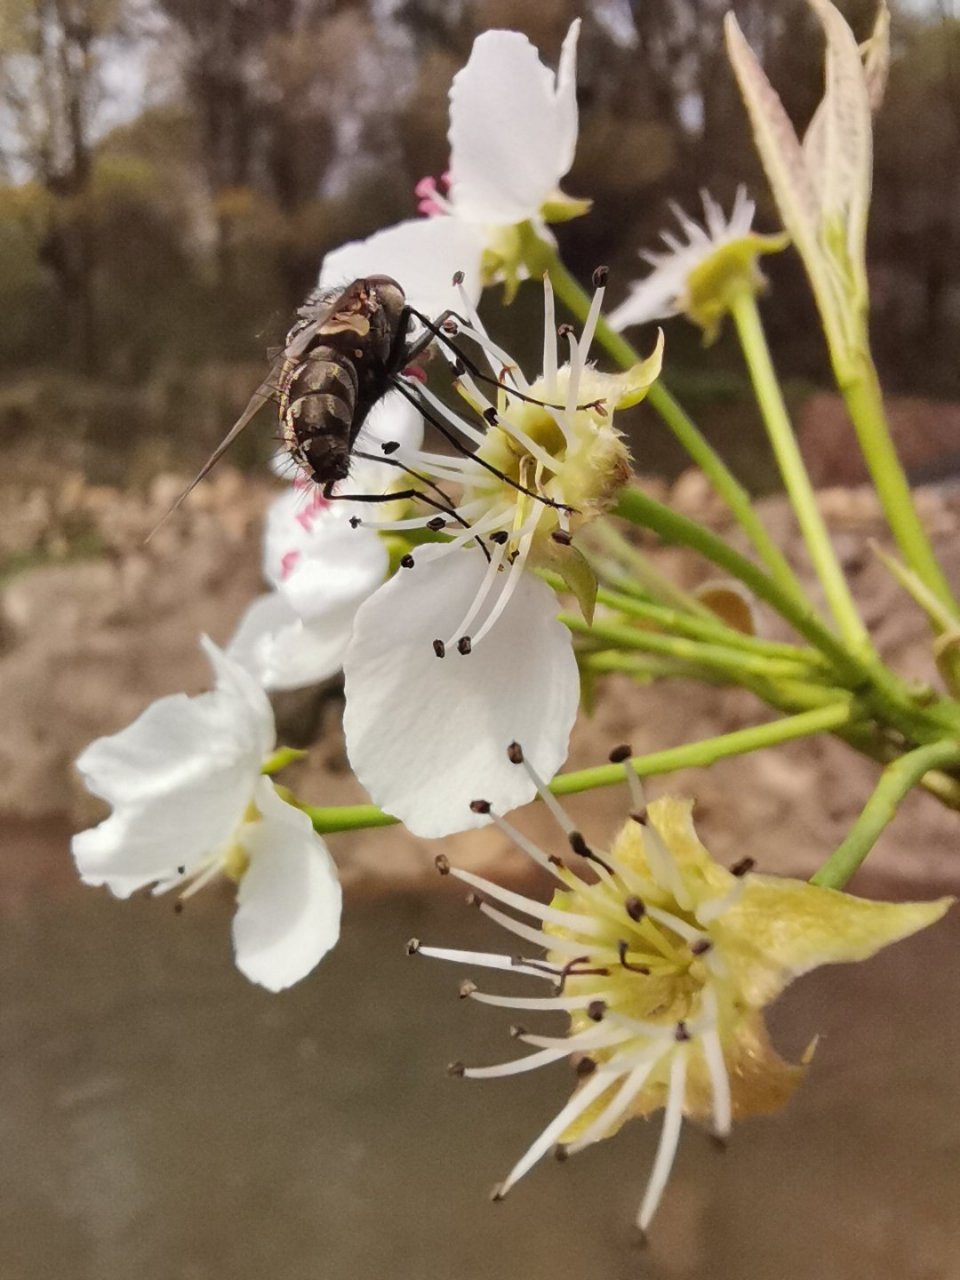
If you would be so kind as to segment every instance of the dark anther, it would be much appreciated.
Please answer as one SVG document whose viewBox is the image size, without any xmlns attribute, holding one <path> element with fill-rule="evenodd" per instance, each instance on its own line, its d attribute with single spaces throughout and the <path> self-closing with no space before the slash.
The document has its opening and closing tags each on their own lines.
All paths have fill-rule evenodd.
<svg viewBox="0 0 960 1280">
<path fill-rule="evenodd" d="M 459 986 L 459 997 L 463 999 L 467 998 L 474 994 L 478 989 L 476 984 L 471 979 L 464 979 Z"/>
<path fill-rule="evenodd" d="M 186 871 L 186 865 L 181 864 L 177 868 L 177 874 L 181 876 L 185 875 Z"/>
<path fill-rule="evenodd" d="M 434 860 L 436 869 L 442 877 L 450 874 L 450 863 L 448 857 L 444 854 L 438 854 Z"/>
<path fill-rule="evenodd" d="M 598 289 L 604 287 L 607 281 L 609 272 L 609 267 L 602 265 L 596 268 L 592 275 L 592 281 L 594 288 Z"/>
<path fill-rule="evenodd" d="M 507 756 L 509 761 L 515 765 L 519 765 L 523 763 L 524 759 L 524 755 L 521 745 L 516 741 L 512 741 L 507 748 Z"/>
<path fill-rule="evenodd" d="M 173 909 L 175 914 L 179 914 L 183 912 L 184 908 L 184 904 L 182 900 L 177 899 L 174 904 Z"/>
<path fill-rule="evenodd" d="M 471 653 L 472 647 L 472 642 L 470 636 L 464 635 L 457 641 L 457 649 L 460 654 L 465 656 Z"/>
<path fill-rule="evenodd" d="M 465 901 L 467 906 L 478 908 L 483 905 L 483 900 L 481 896 L 475 892 L 471 892 L 466 895 Z"/>
<path fill-rule="evenodd" d="M 646 909 L 643 900 L 636 896 L 630 896 L 625 903 L 625 909 L 627 914 L 633 921 L 638 922 L 644 917 Z"/>
<path fill-rule="evenodd" d="M 355 515 L 350 517 L 349 522 L 350 526 L 354 529 L 358 528 L 362 523 L 362 519 L 358 516 Z"/>
<path fill-rule="evenodd" d="M 464 1063 L 460 1061 L 456 1061 L 449 1063 L 446 1070 L 449 1076 L 461 1078 L 464 1076 L 466 1068 Z"/>
<path fill-rule="evenodd" d="M 463 270 L 459 270 L 454 273 L 452 280 L 453 286 L 458 286 L 462 284 L 465 279 Z"/>
<path fill-rule="evenodd" d="M 551 534 L 552 540 L 558 544 L 564 546 L 568 546 L 572 544 L 572 537 L 570 533 L 562 529 L 558 529 Z"/>
<path fill-rule="evenodd" d="M 469 807 L 471 811 L 477 814 L 488 815 L 491 810 L 491 806 L 490 802 L 484 799 L 476 799 L 471 801 Z"/>
<path fill-rule="evenodd" d="M 573 326 L 568 323 L 563 323 L 557 327 L 557 333 L 559 337 L 564 337 L 574 332 Z"/>
<path fill-rule="evenodd" d="M 728 1139 L 723 1135 L 715 1133 L 708 1134 L 712 1148 L 720 1153 L 725 1153 L 728 1148 Z"/>
<path fill-rule="evenodd" d="M 627 954 L 629 950 L 629 943 L 625 940 L 618 941 L 618 953 L 621 966 L 625 969 L 629 971 L 644 975 L 649 975 L 650 971 L 648 967 L 635 964 L 627 960 Z"/>
<path fill-rule="evenodd" d="M 383 453 L 388 456 L 399 450 L 400 444 L 398 441 L 389 441 L 382 443 L 381 448 Z"/>
<path fill-rule="evenodd" d="M 677 1023 L 674 1035 L 677 1042 L 681 1043 L 689 1041 L 692 1039 L 691 1035 L 684 1021 L 682 1019 Z"/>
<path fill-rule="evenodd" d="M 583 1056 L 577 1062 L 575 1068 L 575 1072 L 578 1078 L 584 1078 L 590 1075 L 596 1070 L 597 1066 L 596 1060 L 588 1056 Z"/>
<path fill-rule="evenodd" d="M 445 517 L 441 516 L 436 516 L 428 521 L 426 527 L 432 531 L 440 531 L 445 528 L 446 521 Z"/>
<path fill-rule="evenodd" d="M 642 826 L 645 825 L 646 819 L 646 812 L 644 811 L 631 812 L 630 816 L 631 820 Z"/>
<path fill-rule="evenodd" d="M 496 1184 L 491 1190 L 489 1199 L 493 1203 L 500 1203 L 504 1198 L 504 1194 L 501 1184 Z"/>
<path fill-rule="evenodd" d="M 599 1022 L 603 1019 L 607 1006 L 606 1002 L 602 999 L 595 999 L 589 1003 L 586 1010 L 588 1018 L 595 1022 Z"/>
<path fill-rule="evenodd" d="M 514 1024 L 510 1026 L 509 1030 L 510 1038 L 519 1039 L 528 1034 L 527 1028 L 519 1024 Z"/>
<path fill-rule="evenodd" d="M 573 851 L 580 856 L 603 867 L 608 873 L 613 874 L 613 869 L 589 846 L 580 832 L 574 830 L 568 834 L 568 840 Z"/>
<path fill-rule="evenodd" d="M 628 744 L 623 744 L 616 747 L 610 751 L 608 758 L 610 762 L 615 764 L 622 763 L 632 755 L 632 747 Z"/>
<path fill-rule="evenodd" d="M 441 327 L 443 332 L 448 335 L 457 335 L 459 332 L 459 326 L 456 320 L 449 318 L 444 321 Z"/>
<path fill-rule="evenodd" d="M 698 939 L 692 943 L 690 949 L 692 953 L 697 956 L 701 956 L 707 953 L 713 945 L 709 939 L 704 937 Z"/>
<path fill-rule="evenodd" d="M 567 1161 L 569 1157 L 568 1147 L 561 1143 L 556 1145 L 553 1152 L 555 1160 L 559 1163 L 563 1163 Z"/>
<path fill-rule="evenodd" d="M 433 642 L 433 651 L 438 658 L 443 658 L 445 655 L 445 645 L 443 641 L 439 639 L 435 639 Z"/>
<path fill-rule="evenodd" d="M 490 405 L 483 413 L 483 416 L 487 423 L 493 426 L 496 426 L 498 421 L 498 416 L 496 408 Z"/>
<path fill-rule="evenodd" d="M 420 939 L 413 937 L 408 940 L 406 944 L 406 953 L 409 955 L 417 954 L 421 945 Z"/>
<path fill-rule="evenodd" d="M 753 870 L 756 864 L 752 857 L 747 856 L 743 858 L 730 867 L 731 874 L 736 877 L 741 877 Z"/>
<path fill-rule="evenodd" d="M 506 530 L 501 530 L 490 535 L 489 540 L 496 545 L 504 545 L 509 539 L 509 534 Z"/>
<path fill-rule="evenodd" d="M 452 366 L 452 372 L 455 378 L 460 378 L 466 373 L 466 367 L 461 359 L 456 359 Z"/>
<path fill-rule="evenodd" d="M 415 564 L 414 556 L 408 553 L 400 558 L 400 566 L 404 568 L 412 568 Z"/>
</svg>

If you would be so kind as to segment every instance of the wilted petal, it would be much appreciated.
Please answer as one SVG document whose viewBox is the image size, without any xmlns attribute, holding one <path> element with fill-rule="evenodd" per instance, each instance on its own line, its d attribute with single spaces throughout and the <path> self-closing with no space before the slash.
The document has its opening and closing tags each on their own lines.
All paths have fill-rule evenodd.
<svg viewBox="0 0 960 1280">
<path fill-rule="evenodd" d="M 537 48 L 522 34 L 499 30 L 483 32 L 475 41 L 467 64 L 454 78 L 450 94 L 451 200 L 458 216 L 479 223 L 498 225 L 516 224 L 536 217 L 547 197 L 553 193 L 571 165 L 578 131 L 575 87 L 576 49 L 580 20 L 573 23 L 564 42 L 559 76 L 542 64 Z"/>
<path fill-rule="evenodd" d="M 341 909 L 341 889 L 332 857 L 305 814 L 279 798 L 270 779 L 261 779 L 255 800 L 262 820 L 244 824 L 238 837 L 250 860 L 238 887 L 238 908 L 232 927 L 237 966 L 246 977 L 272 991 L 283 990 L 307 975 L 338 940 Z"/>
<path fill-rule="evenodd" d="M 939 920 L 954 900 L 948 897 L 928 902 L 891 903 L 865 900 L 834 890 L 795 880 L 761 875 L 748 875 L 741 898 L 712 925 L 712 932 L 748 1003 L 757 1008 L 771 1001 L 792 979 L 820 965 L 864 960 L 885 946 L 902 939 Z"/>
<path fill-rule="evenodd" d="M 458 308 L 460 300 L 451 282 L 455 273 L 464 272 L 464 286 L 474 302 L 481 294 L 480 265 L 484 242 L 480 230 L 457 218 L 438 216 L 401 222 L 360 241 L 349 242 L 325 256 L 319 278 L 320 286 L 330 286 L 373 274 L 386 274 L 396 279 L 403 289 L 409 303 L 432 317 L 449 308 Z"/>
<path fill-rule="evenodd" d="M 507 762 L 506 747 L 517 739 L 539 772 L 550 778 L 564 759 L 578 704 L 579 680 L 569 632 L 556 619 L 557 599 L 544 583 L 525 572 L 503 616 L 471 654 L 436 658 L 431 641 L 453 632 L 475 596 L 486 567 L 479 550 L 454 551 L 401 572 L 377 591 L 356 614 L 353 639 L 344 664 L 346 687 L 345 729 L 350 763 L 376 803 L 402 820 L 415 835 L 434 837 L 482 824 L 485 819 L 468 811 L 471 800 L 484 797 L 500 812 L 529 801 L 535 792 L 524 770 Z"/>
</svg>

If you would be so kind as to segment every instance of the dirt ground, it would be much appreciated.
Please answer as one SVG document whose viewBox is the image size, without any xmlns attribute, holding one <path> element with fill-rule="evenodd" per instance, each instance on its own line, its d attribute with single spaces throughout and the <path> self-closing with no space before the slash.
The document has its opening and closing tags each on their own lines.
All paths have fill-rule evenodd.
<svg viewBox="0 0 960 1280">
<path fill-rule="evenodd" d="M 181 476 L 161 475 L 144 498 L 70 479 L 55 491 L 18 489 L 5 495 L 0 533 L 0 563 L 8 564 L 0 595 L 0 819 L 63 820 L 78 829 L 100 817 L 71 764 L 90 739 L 128 724 L 150 701 L 169 692 L 203 689 L 207 668 L 196 642 L 201 631 L 224 643 L 249 600 L 260 591 L 259 556 L 261 514 L 275 489 L 223 467 L 145 547 L 144 537 L 181 487 Z M 809 874 L 840 840 L 871 791 L 877 767 L 833 739 L 817 738 L 651 782 L 651 793 L 677 789 L 695 795 L 701 833 L 716 855 L 731 861 L 750 854 L 762 869 Z M 616 676 L 604 686 L 594 714 L 579 721 L 567 769 L 601 763 L 612 745 L 628 740 L 638 753 L 665 748 L 762 721 L 770 715 L 749 693 L 674 682 L 642 687 Z M 900 673 L 936 681 L 924 619 L 868 550 L 869 538 L 883 539 L 883 523 L 869 489 L 826 489 L 820 501 L 868 625 L 882 653 Z M 956 817 L 924 793 L 909 798 L 870 861 L 875 874 L 925 892 L 960 881 Z M 324 805 L 365 799 L 347 766 L 339 724 L 340 704 L 336 687 L 284 697 L 277 708 L 287 739 L 319 732 L 309 759 L 286 775 L 299 796 Z M 437 843 L 419 840 L 396 828 L 342 836 L 332 842 L 347 884 L 372 889 L 415 885 L 432 876 Z M 917 499 L 949 573 L 960 579 L 960 492 L 943 487 L 920 490 Z M 730 526 L 700 474 L 689 472 L 671 488 L 650 481 L 657 494 L 724 532 Z M 626 789 L 614 788 L 569 802 L 579 822 L 599 844 L 626 812 Z M 444 850 L 467 863 L 515 865 L 503 838 L 486 830 L 448 839 Z M 782 497 L 761 502 L 763 518 L 801 572 L 804 553 Z M 711 577 L 711 567 L 674 548 L 656 552 L 665 571 L 687 586 Z M 531 806 L 521 821 L 545 843 L 556 837 L 541 806 Z M 774 619 L 761 619 L 771 635 L 778 634 Z"/>
</svg>

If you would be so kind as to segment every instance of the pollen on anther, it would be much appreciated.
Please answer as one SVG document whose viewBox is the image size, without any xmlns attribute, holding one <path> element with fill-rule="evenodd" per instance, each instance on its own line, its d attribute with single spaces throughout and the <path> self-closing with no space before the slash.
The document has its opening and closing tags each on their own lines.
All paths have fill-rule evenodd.
<svg viewBox="0 0 960 1280">
<path fill-rule="evenodd" d="M 483 413 L 484 419 L 492 426 L 496 426 L 498 422 L 498 414 L 496 408 L 490 405 Z"/>
<path fill-rule="evenodd" d="M 569 1157 L 569 1151 L 567 1145 L 560 1143 L 555 1146 L 553 1154 L 555 1159 L 558 1163 L 565 1163 Z"/>
<path fill-rule="evenodd" d="M 687 1027 L 685 1022 L 682 1020 L 677 1023 L 674 1035 L 677 1042 L 683 1043 L 692 1039 L 691 1033 Z"/>
<path fill-rule="evenodd" d="M 601 1022 L 607 1009 L 606 1001 L 602 999 L 595 999 L 588 1004 L 586 1011 L 588 1018 L 595 1022 Z"/>
<path fill-rule="evenodd" d="M 465 999 L 473 995 L 478 989 L 477 984 L 470 979 L 465 979 L 460 983 L 459 990 L 459 999 Z"/>
<path fill-rule="evenodd" d="M 444 658 L 446 650 L 444 642 L 439 639 L 435 639 L 432 644 L 433 650 L 435 654 L 438 658 Z"/>
<path fill-rule="evenodd" d="M 516 765 L 521 765 L 524 761 L 524 756 L 522 748 L 519 742 L 514 741 L 509 744 L 507 751 L 507 756 L 509 761 Z"/>
<path fill-rule="evenodd" d="M 446 1069 L 448 1076 L 460 1078 L 464 1076 L 466 1069 L 465 1064 L 459 1060 L 449 1063 Z"/>
<path fill-rule="evenodd" d="M 558 326 L 557 331 L 558 336 L 562 338 L 574 332 L 573 326 L 570 324 L 565 322 Z"/>
<path fill-rule="evenodd" d="M 421 943 L 419 938 L 414 937 L 409 939 L 405 945 L 407 955 L 415 955 L 420 949 Z"/>
<path fill-rule="evenodd" d="M 508 541 L 509 537 L 508 531 L 503 530 L 499 530 L 490 535 L 489 540 L 496 545 L 503 545 Z"/>
<path fill-rule="evenodd" d="M 609 267 L 602 265 L 596 268 L 592 274 L 592 282 L 594 287 L 598 289 L 604 287 L 607 281 L 609 273 Z"/>
<path fill-rule="evenodd" d="M 588 1056 L 584 1056 L 577 1061 L 575 1068 L 575 1072 L 578 1078 L 582 1079 L 594 1073 L 597 1068 L 597 1064 L 596 1060 Z"/>
<path fill-rule="evenodd" d="M 452 280 L 453 285 L 456 286 L 463 284 L 465 277 L 463 270 L 457 270 L 454 274 Z"/>
<path fill-rule="evenodd" d="M 444 854 L 438 854 L 434 860 L 435 867 L 441 876 L 447 876 L 450 872 L 450 863 L 448 857 Z"/>
<path fill-rule="evenodd" d="M 570 546 L 572 543 L 572 537 L 570 533 L 564 530 L 557 529 L 551 535 L 553 541 L 562 546 Z"/>
<path fill-rule="evenodd" d="M 699 938 L 692 943 L 690 947 L 691 953 L 697 956 L 701 956 L 707 953 L 712 947 L 712 942 L 707 938 Z"/>
<path fill-rule="evenodd" d="M 627 914 L 632 921 L 638 922 L 644 917 L 646 910 L 644 902 L 637 896 L 630 896 L 626 901 L 624 905 Z"/>
<path fill-rule="evenodd" d="M 497 1184 L 491 1189 L 490 1196 L 490 1201 L 493 1203 L 499 1203 L 503 1201 L 505 1197 L 505 1194 L 502 1187 L 502 1184 Z"/>
<path fill-rule="evenodd" d="M 584 858 L 591 858 L 593 852 L 580 831 L 571 831 L 568 836 L 569 843 L 573 851 Z"/>
<path fill-rule="evenodd" d="M 527 1028 L 520 1024 L 514 1024 L 510 1026 L 509 1031 L 511 1038 L 515 1039 L 519 1039 L 528 1034 Z"/>
<path fill-rule="evenodd" d="M 432 531 L 440 531 L 444 529 L 446 522 L 445 518 L 442 516 L 436 516 L 428 521 L 426 527 Z"/>
<path fill-rule="evenodd" d="M 608 757 L 609 761 L 615 764 L 622 763 L 632 755 L 632 747 L 628 744 L 621 744 L 611 750 Z"/>
<path fill-rule="evenodd" d="M 363 520 L 358 516 L 355 515 L 350 517 L 349 522 L 351 528 L 355 529 L 361 526 Z"/>
</svg>

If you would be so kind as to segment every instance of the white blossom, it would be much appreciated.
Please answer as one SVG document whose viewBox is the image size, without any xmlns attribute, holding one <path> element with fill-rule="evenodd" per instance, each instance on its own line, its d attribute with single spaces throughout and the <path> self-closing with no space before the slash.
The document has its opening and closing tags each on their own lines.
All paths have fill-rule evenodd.
<svg viewBox="0 0 960 1280">
<path fill-rule="evenodd" d="M 82 879 L 123 897 L 152 884 L 156 893 L 180 888 L 182 901 L 215 878 L 226 877 L 237 883 L 237 910 L 232 928 L 237 967 L 252 981 L 277 992 L 307 975 L 338 939 L 342 895 L 333 859 L 305 813 L 285 802 L 260 770 L 275 744 L 275 724 L 267 696 L 251 675 L 204 637 L 202 644 L 215 674 L 215 689 L 195 697 L 178 694 L 155 701 L 127 728 L 91 743 L 76 762 L 89 790 L 112 805 L 112 813 L 97 826 L 75 835 L 71 848 Z"/>
</svg>

